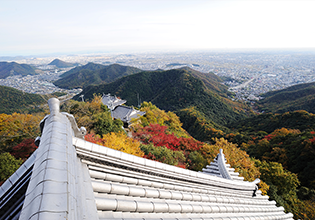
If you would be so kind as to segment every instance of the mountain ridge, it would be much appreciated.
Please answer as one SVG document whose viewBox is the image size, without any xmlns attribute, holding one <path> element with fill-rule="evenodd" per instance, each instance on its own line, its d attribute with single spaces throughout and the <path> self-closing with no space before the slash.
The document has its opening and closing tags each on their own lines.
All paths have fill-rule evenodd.
<svg viewBox="0 0 315 220">
<path fill-rule="evenodd" d="M 18 75 L 26 76 L 27 75 L 36 75 L 37 73 L 35 71 L 36 68 L 31 66 L 27 64 L 19 64 L 15 62 L 0 62 L 0 79 L 4 79 L 9 76 Z"/>
<path fill-rule="evenodd" d="M 41 111 L 40 107 L 37 107 L 41 104 L 45 104 L 47 102 L 45 98 L 43 98 L 47 96 L 43 96 L 36 94 L 25 93 L 19 90 L 10 87 L 4 86 L 0 86 L 0 97 L 1 95 L 0 104 L 0 115 L 1 113 L 10 114 L 16 112 L 22 113 L 27 112 L 34 112 Z"/>
<path fill-rule="evenodd" d="M 238 118 L 246 117 L 244 113 L 235 111 L 226 100 L 225 98 L 220 96 L 201 79 L 195 76 L 190 72 L 194 70 L 180 69 L 171 69 L 173 70 L 161 71 L 145 71 L 135 74 L 123 77 L 111 83 L 94 86 L 91 85 L 86 87 L 83 92 L 73 98 L 79 100 L 80 95 L 84 95 L 85 99 L 92 99 L 94 94 L 110 93 L 128 101 L 128 105 L 138 106 L 138 96 L 143 101 L 151 102 L 160 108 L 166 111 L 177 111 L 191 106 L 195 106 L 197 110 L 202 112 L 206 115 L 208 119 L 222 125 L 227 124 L 228 121 L 232 121 Z M 227 89 L 222 84 L 222 90 L 227 92 Z"/>
<path fill-rule="evenodd" d="M 66 62 L 59 59 L 54 59 L 53 61 L 48 64 L 49 65 L 54 65 L 59 68 L 64 68 L 73 67 L 77 65 L 77 64 Z"/>
<path fill-rule="evenodd" d="M 261 100 L 255 105 L 262 111 L 276 113 L 282 113 L 290 111 L 304 110 L 311 113 L 315 113 L 315 82 L 310 83 L 305 83 L 292 86 L 281 90 L 273 91 L 268 92 L 262 95 L 265 98 Z"/>
<path fill-rule="evenodd" d="M 97 85 L 105 83 L 109 83 L 115 81 L 115 80 L 124 76 L 136 73 L 143 71 L 135 67 L 123 66 L 118 64 L 114 64 L 106 66 L 99 64 L 89 63 L 83 66 L 77 67 L 61 75 L 62 78 L 52 83 L 61 88 L 69 89 L 78 88 L 83 88 L 90 85 Z"/>
</svg>

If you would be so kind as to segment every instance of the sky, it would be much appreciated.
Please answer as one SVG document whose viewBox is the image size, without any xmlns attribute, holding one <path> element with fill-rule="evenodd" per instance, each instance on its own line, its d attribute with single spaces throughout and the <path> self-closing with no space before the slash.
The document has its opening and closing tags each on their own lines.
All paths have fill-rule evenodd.
<svg viewBox="0 0 315 220">
<path fill-rule="evenodd" d="M 306 1 L 274 0 L 230 0 L 93 0 L 0 0 L 0 56 L 39 55 L 51 54 L 102 53 L 118 52 L 123 53 L 202 50 L 250 48 L 311 48 L 315 48 L 315 30 L 314 26 L 315 16 L 315 1 L 311 0 Z"/>
</svg>

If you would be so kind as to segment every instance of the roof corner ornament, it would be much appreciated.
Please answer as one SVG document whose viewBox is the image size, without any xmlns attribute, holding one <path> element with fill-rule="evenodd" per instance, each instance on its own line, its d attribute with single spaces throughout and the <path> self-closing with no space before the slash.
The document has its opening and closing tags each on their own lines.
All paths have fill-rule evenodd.
<svg viewBox="0 0 315 220">
<path fill-rule="evenodd" d="M 255 197 L 257 192 L 259 189 L 258 185 L 256 184 L 259 184 L 261 180 L 258 178 L 257 178 L 253 181 L 251 182 L 255 184 L 255 189 L 253 193 L 253 197 Z"/>
<path fill-rule="evenodd" d="M 40 125 L 40 130 L 42 134 L 43 132 L 43 131 L 46 119 L 51 115 L 58 115 L 56 114 L 60 113 L 60 101 L 56 98 L 50 98 L 48 101 L 49 111 L 50 109 L 50 115 L 47 115 L 41 120 Z M 39 146 L 41 137 L 40 139 L 39 135 L 35 140 L 34 143 L 37 147 Z"/>
<path fill-rule="evenodd" d="M 87 132 L 85 127 L 78 128 L 77 124 L 73 115 L 65 112 L 60 113 L 64 115 L 69 119 L 69 120 L 71 124 L 72 129 L 74 133 L 75 137 L 83 139 Z"/>
<path fill-rule="evenodd" d="M 50 108 L 50 114 L 53 115 L 58 115 L 56 114 L 60 113 L 60 101 L 56 98 L 52 98 L 48 100 L 49 110 Z"/>
<path fill-rule="evenodd" d="M 221 174 L 223 178 L 228 179 L 232 179 L 232 178 L 229 173 L 227 169 L 225 163 L 226 165 L 226 160 L 224 155 L 223 153 L 223 149 L 221 148 L 217 157 L 218 163 L 218 167 Z"/>
<path fill-rule="evenodd" d="M 65 115 L 69 120 L 71 124 L 71 126 L 75 136 L 76 137 L 84 139 L 84 135 L 85 136 L 87 132 L 85 128 L 83 127 L 82 127 L 79 129 L 75 120 L 74 116 L 68 113 L 64 112 L 61 113 L 61 114 Z M 48 103 L 50 110 L 51 115 L 58 115 L 56 114 L 60 113 L 60 102 L 57 98 L 52 98 L 48 100 Z"/>
<path fill-rule="evenodd" d="M 48 103 L 50 111 L 50 115 L 46 115 L 42 121 L 40 123 L 40 129 L 42 134 L 44 126 L 46 119 L 50 116 L 55 116 L 59 114 L 59 113 L 66 116 L 69 120 L 75 137 L 81 138 L 83 139 L 87 132 L 85 128 L 84 127 L 78 128 L 77 124 L 73 115 L 70 114 L 65 112 L 60 112 L 60 101 L 56 98 L 52 98 L 48 100 Z M 40 142 L 40 137 L 38 137 L 39 138 L 36 138 L 35 143 L 38 147 Z"/>
<path fill-rule="evenodd" d="M 223 150 L 221 147 L 219 150 L 219 153 L 223 155 L 224 157 Z"/>
<path fill-rule="evenodd" d="M 39 146 L 41 137 L 40 139 L 39 135 L 38 138 L 37 136 L 35 140 L 34 143 L 38 148 Z"/>
<path fill-rule="evenodd" d="M 239 176 L 239 173 L 234 171 L 236 170 L 234 168 L 230 168 L 230 164 L 227 164 L 227 161 L 224 154 L 223 153 L 223 149 L 219 149 L 219 152 L 215 158 L 213 162 L 212 162 L 204 168 L 203 167 L 202 172 L 207 174 L 217 176 L 222 178 L 240 181 L 244 181 L 244 177 Z"/>
<path fill-rule="evenodd" d="M 257 185 L 258 184 L 260 183 L 260 179 L 258 178 L 257 178 L 253 181 L 252 182 Z"/>
</svg>

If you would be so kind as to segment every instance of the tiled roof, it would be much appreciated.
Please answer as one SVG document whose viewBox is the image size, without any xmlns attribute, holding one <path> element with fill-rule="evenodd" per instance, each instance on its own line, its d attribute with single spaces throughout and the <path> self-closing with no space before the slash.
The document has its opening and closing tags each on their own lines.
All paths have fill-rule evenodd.
<svg viewBox="0 0 315 220">
<path fill-rule="evenodd" d="M 239 173 L 233 171 L 235 170 L 234 168 L 230 168 L 230 164 L 227 164 L 226 161 L 224 154 L 222 149 L 220 149 L 220 152 L 214 160 L 214 162 L 211 162 L 210 165 L 207 165 L 206 168 L 203 168 L 202 172 L 208 174 L 212 175 L 217 176 L 228 179 L 239 180 L 244 180 L 244 178 L 243 177 L 239 177 Z"/>
<path fill-rule="evenodd" d="M 25 195 L 29 182 L 32 172 L 33 167 L 37 152 L 37 149 L 19 168 L 15 173 L 0 186 L 0 219 L 16 219 L 19 217 L 23 204 Z"/>
<path fill-rule="evenodd" d="M 102 103 L 108 107 L 108 108 L 112 110 L 116 108 L 117 106 L 122 105 L 127 102 L 125 101 L 127 100 L 122 100 L 122 99 L 115 97 L 117 96 L 112 96 L 109 94 L 105 95 L 103 95 L 102 98 Z"/>
<path fill-rule="evenodd" d="M 256 182 L 249 182 L 233 178 L 233 172 L 225 165 L 224 154 L 220 152 L 215 162 L 218 166 L 215 176 L 180 168 L 135 156 L 85 141 L 82 137 L 84 133 L 84 129 L 78 129 L 75 123 L 70 122 L 70 116 L 59 112 L 59 104 L 57 99 L 52 99 L 48 101 L 52 113 L 43 122 L 41 139 L 39 147 L 26 166 L 11 177 L 1 188 L 0 195 L 2 204 L 7 200 L 4 195 L 15 191 L 11 190 L 16 181 L 24 182 L 18 174 L 32 167 L 31 176 L 25 195 L 23 207 L 19 219 L 68 219 L 72 220 L 83 219 L 176 219 L 221 219 L 225 220 L 264 219 L 293 219 L 293 214 L 285 214 L 283 207 L 277 207 L 274 201 L 269 201 L 267 196 L 262 196 L 257 189 Z"/>
<path fill-rule="evenodd" d="M 112 112 L 112 117 L 118 119 L 122 120 L 123 122 L 130 123 L 132 119 L 134 119 L 139 118 L 139 117 L 144 115 L 146 113 L 138 110 L 136 110 L 132 107 L 124 106 L 117 106 Z"/>
<path fill-rule="evenodd" d="M 113 118 L 122 120 L 124 122 L 129 124 L 130 123 L 132 119 L 136 119 L 140 117 L 141 116 L 145 115 L 145 112 L 139 111 L 140 110 L 135 110 L 133 107 L 123 106 L 124 103 L 126 103 L 126 101 L 120 99 L 115 96 L 112 96 L 109 94 L 102 96 L 102 103 L 108 107 L 111 110 L 111 114 Z"/>
</svg>

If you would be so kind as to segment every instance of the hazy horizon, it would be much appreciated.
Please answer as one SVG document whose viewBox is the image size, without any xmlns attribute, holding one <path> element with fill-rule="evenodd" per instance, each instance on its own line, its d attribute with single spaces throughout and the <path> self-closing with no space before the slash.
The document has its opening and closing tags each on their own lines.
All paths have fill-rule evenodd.
<svg viewBox="0 0 315 220">
<path fill-rule="evenodd" d="M 41 1 L 35 0 L 25 1 L 9 0 L 0 0 L 0 27 L 2 31 L 0 38 L 0 56 L 36 56 L 57 54 L 61 55 L 103 53 L 128 53 L 186 51 L 229 50 L 300 50 L 315 51 L 315 31 L 312 27 L 312 23 L 315 19 L 315 15 L 312 11 L 315 6 L 315 1 L 288 1 L 278 0 L 274 1 L 206 0 L 181 0 L 161 1 L 153 0 L 148 1 L 140 0 L 105 0 L 79 1 L 71 0 L 59 1 L 45 0 Z"/>
</svg>

